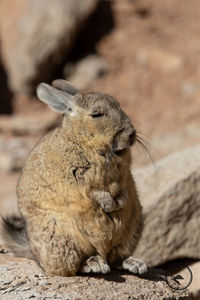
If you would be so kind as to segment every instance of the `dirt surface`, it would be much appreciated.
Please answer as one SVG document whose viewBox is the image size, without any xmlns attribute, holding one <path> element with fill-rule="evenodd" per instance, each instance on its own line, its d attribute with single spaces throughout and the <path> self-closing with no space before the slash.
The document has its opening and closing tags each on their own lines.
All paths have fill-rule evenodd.
<svg viewBox="0 0 200 300">
<path fill-rule="evenodd" d="M 110 299 L 139 299 L 147 300 L 168 299 L 186 299 L 187 291 L 174 291 L 166 284 L 163 271 L 156 269 L 152 269 L 150 274 L 143 278 L 137 277 L 131 274 L 114 271 L 110 274 L 105 275 L 83 276 L 78 276 L 65 278 L 56 276 L 52 278 L 45 276 L 34 262 L 26 259 L 13 258 L 5 254 L 0 254 L 0 296 L 2 300 L 41 299 L 39 300 L 48 299 L 92 299 Z"/>
</svg>

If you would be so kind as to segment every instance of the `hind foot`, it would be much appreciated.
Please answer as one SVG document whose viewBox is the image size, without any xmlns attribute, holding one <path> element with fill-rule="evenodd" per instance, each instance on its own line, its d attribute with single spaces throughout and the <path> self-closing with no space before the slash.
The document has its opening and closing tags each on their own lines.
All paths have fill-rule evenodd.
<svg viewBox="0 0 200 300">
<path fill-rule="evenodd" d="M 136 274 L 143 274 L 147 272 L 147 266 L 144 261 L 138 258 L 136 258 L 132 256 L 130 256 L 122 261 L 122 269 L 128 270 L 133 273 Z"/>
<path fill-rule="evenodd" d="M 80 272 L 83 273 L 100 273 L 105 274 L 110 272 L 110 268 L 106 261 L 104 259 L 97 255 L 98 256 L 92 256 L 87 259 L 83 264 L 80 269 Z"/>
<path fill-rule="evenodd" d="M 127 270 L 135 274 L 142 274 L 146 273 L 148 269 L 147 266 L 144 261 L 138 258 L 131 256 L 130 256 L 125 259 L 121 259 L 116 261 L 113 265 L 113 267 L 119 270 Z"/>
</svg>

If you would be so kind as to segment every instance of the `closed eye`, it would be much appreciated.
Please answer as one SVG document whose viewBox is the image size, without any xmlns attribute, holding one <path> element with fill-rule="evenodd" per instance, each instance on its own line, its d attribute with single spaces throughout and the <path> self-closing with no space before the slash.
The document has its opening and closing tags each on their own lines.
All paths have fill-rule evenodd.
<svg viewBox="0 0 200 300">
<path fill-rule="evenodd" d="M 95 114 L 91 114 L 92 118 L 98 118 L 103 116 L 105 114 L 101 113 L 97 113 Z"/>
</svg>

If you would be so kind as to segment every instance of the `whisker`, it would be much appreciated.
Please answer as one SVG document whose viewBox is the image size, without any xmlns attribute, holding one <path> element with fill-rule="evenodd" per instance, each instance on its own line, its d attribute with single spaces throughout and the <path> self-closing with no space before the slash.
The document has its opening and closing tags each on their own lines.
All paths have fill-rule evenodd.
<svg viewBox="0 0 200 300">
<path fill-rule="evenodd" d="M 155 152 L 158 159 L 162 159 L 163 158 L 162 154 L 157 150 L 159 149 L 156 149 L 152 143 L 148 142 L 148 139 L 152 139 L 151 140 L 154 138 L 150 135 L 144 134 L 142 132 L 142 137 L 140 132 L 139 134 L 137 131 L 137 136 L 141 141 L 144 145 L 145 144 L 148 149 L 149 152 L 152 152 L 153 150 L 154 154 Z M 152 160 L 155 161 L 155 159 Z"/>
<path fill-rule="evenodd" d="M 157 180 L 157 175 L 158 175 L 155 161 L 151 153 L 151 150 L 153 147 L 149 142 L 142 137 L 137 134 L 136 137 L 136 143 L 140 146 L 141 146 L 143 151 L 145 152 L 143 153 L 146 153 L 152 164 L 154 168 L 156 178 Z"/>
<path fill-rule="evenodd" d="M 149 142 L 144 139 L 140 136 L 137 135 L 136 137 L 136 141 L 141 147 L 142 145 L 142 147 L 144 151 L 148 156 L 152 163 L 153 164 L 154 164 L 154 160 L 150 152 L 150 150 L 151 146 Z"/>
</svg>

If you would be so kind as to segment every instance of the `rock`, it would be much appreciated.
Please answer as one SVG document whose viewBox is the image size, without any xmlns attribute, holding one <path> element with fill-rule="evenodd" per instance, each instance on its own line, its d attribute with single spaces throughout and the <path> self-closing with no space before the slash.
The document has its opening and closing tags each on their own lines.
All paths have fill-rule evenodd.
<svg viewBox="0 0 200 300">
<path fill-rule="evenodd" d="M 50 129 L 55 127 L 56 124 L 57 126 L 59 115 L 49 110 L 47 111 L 37 112 L 37 114 L 32 114 L 34 115 L 29 114 L 25 115 L 26 114 L 20 115 L 15 115 L 10 117 L 4 116 L 0 118 L 0 132 L 5 133 L 9 133 L 22 136 L 23 135 L 34 135 L 43 134 Z"/>
<path fill-rule="evenodd" d="M 96 9 L 99 0 L 59 0 L 55 1 L 45 0 L 19 0 L 2 0 L 0 4 L 0 11 L 1 27 L 0 37 L 2 44 L 2 52 L 4 64 L 8 72 L 10 85 L 15 92 L 32 92 L 37 82 L 51 80 L 53 71 L 66 59 L 67 55 L 80 28 L 88 17 Z"/>
<path fill-rule="evenodd" d="M 16 172 L 10 173 L 0 172 L 0 181 L 1 185 L 0 192 L 0 216 L 4 216 L 9 215 L 13 213 L 18 213 L 18 208 L 16 192 L 16 188 L 19 178 L 20 174 Z"/>
<path fill-rule="evenodd" d="M 188 288 L 195 300 L 196 299 L 200 299 L 200 280 L 199 282 L 200 276 L 200 261 L 198 261 L 193 264 L 189 266 L 193 274 L 193 279 L 191 284 Z"/>
<path fill-rule="evenodd" d="M 153 68 L 164 72 L 171 72 L 179 70 L 183 65 L 183 61 L 181 57 L 181 56 L 169 52 L 158 48 L 143 48 L 138 50 L 137 56 L 136 58 L 138 63 L 142 66 Z"/>
<path fill-rule="evenodd" d="M 27 139 L 11 137 L 9 138 L 0 137 L 0 171 L 7 172 L 19 171 L 21 169 L 28 154 L 32 148 L 35 142 L 33 139 Z"/>
<path fill-rule="evenodd" d="M 190 82 L 184 82 L 181 87 L 183 94 L 187 96 L 193 96 L 198 93 L 199 88 L 197 84 Z"/>
<path fill-rule="evenodd" d="M 146 144 L 149 156 L 146 151 L 140 151 L 143 150 L 141 147 L 133 147 L 131 148 L 133 158 L 134 168 L 137 169 L 148 165 L 152 162 L 160 160 L 165 157 L 173 153 L 195 146 L 200 139 L 200 135 L 199 124 L 194 120 L 187 125 L 183 125 L 182 130 L 170 130 L 172 131 L 167 133 L 157 134 L 151 138 L 149 136 L 148 141 L 144 141 Z"/>
<path fill-rule="evenodd" d="M 143 234 L 134 255 L 138 256 L 144 259 L 149 266 L 155 266 L 174 259 L 185 257 L 200 259 L 200 241 L 199 237 L 200 221 L 200 145 L 169 156 L 156 164 L 156 173 L 152 166 L 141 169 L 136 172 L 135 177 L 137 184 L 143 208 L 145 223 Z"/>
<path fill-rule="evenodd" d="M 82 89 L 90 87 L 97 79 L 108 72 L 108 65 L 105 61 L 104 59 L 97 55 L 93 54 L 94 55 L 89 55 L 85 57 L 79 61 L 75 65 L 71 64 L 67 64 L 64 69 L 64 76 L 66 80 L 67 80 L 75 86 L 77 86 Z"/>
<path fill-rule="evenodd" d="M 6 254 L 0 254 L 0 294 L 1 300 L 12 300 L 29 299 L 33 298 L 42 300 L 45 299 L 92 299 L 98 300 L 103 299 L 124 299 L 134 299 L 169 300 L 188 299 L 188 291 L 175 291 L 169 288 L 169 287 L 164 280 L 163 273 L 155 269 L 151 275 L 141 278 L 135 276 L 129 273 L 113 271 L 109 274 L 103 275 L 64 277 L 57 276 L 52 278 L 45 276 L 38 267 L 35 262 L 26 259 L 18 258 L 14 258 Z"/>
</svg>

